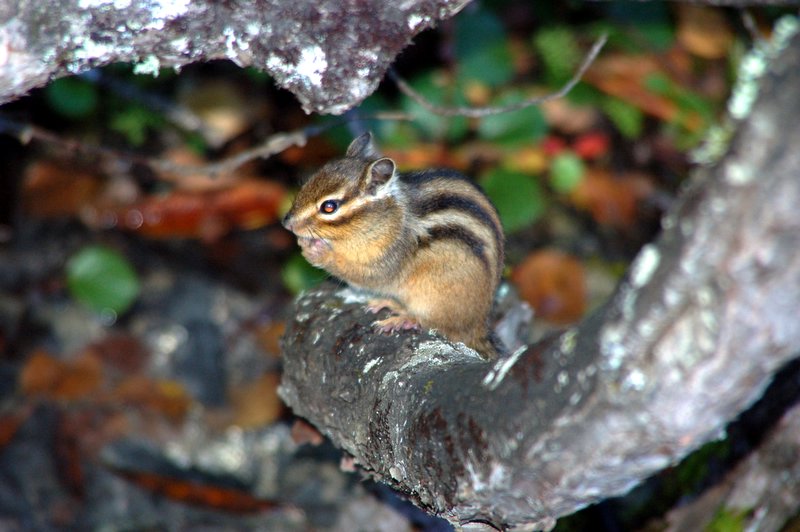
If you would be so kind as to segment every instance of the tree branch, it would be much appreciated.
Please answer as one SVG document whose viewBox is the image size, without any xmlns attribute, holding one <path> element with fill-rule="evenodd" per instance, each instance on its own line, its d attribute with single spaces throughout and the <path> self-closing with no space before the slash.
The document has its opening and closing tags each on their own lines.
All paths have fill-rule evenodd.
<svg viewBox="0 0 800 532">
<path fill-rule="evenodd" d="M 280 86 L 294 92 L 306 111 L 339 114 L 357 104 L 374 91 L 393 59 L 415 34 L 454 14 L 464 6 L 466 0 L 420 0 L 399 3 L 376 0 L 341 2 L 337 0 L 269 0 L 221 2 L 214 0 L 193 0 L 155 3 L 148 0 L 132 0 L 128 2 L 66 0 L 0 0 L 0 103 L 5 103 L 53 79 L 115 62 L 135 63 L 137 72 L 157 74 L 160 68 L 180 67 L 199 61 L 228 59 L 241 66 L 252 66 L 268 72 Z"/>
<path fill-rule="evenodd" d="M 664 220 L 664 231 L 658 241 L 644 248 L 610 303 L 573 329 L 489 366 L 464 347 L 451 345 L 428 332 L 387 337 L 375 335 L 369 325 L 372 320 L 352 293 L 329 285 L 301 296 L 284 340 L 284 376 L 280 394 L 294 411 L 312 422 L 373 476 L 409 494 L 417 503 L 455 523 L 491 523 L 494 527 L 527 530 L 552 526 L 557 518 L 604 498 L 624 493 L 642 479 L 675 462 L 700 445 L 721 435 L 727 422 L 761 394 L 775 370 L 798 354 L 800 331 L 795 320 L 800 303 L 800 180 L 796 179 L 800 161 L 800 101 L 795 94 L 800 82 L 800 35 L 795 35 L 763 77 L 759 97 L 749 116 L 740 123 L 726 156 L 716 165 L 698 168 L 678 207 Z"/>
<path fill-rule="evenodd" d="M 786 522 L 797 516 L 797 510 L 800 505 L 800 411 L 800 405 L 795 405 L 786 412 L 757 449 L 731 471 L 724 480 L 688 504 L 672 510 L 666 517 L 668 532 L 689 532 L 697 530 L 708 530 L 712 520 L 722 511 L 741 519 L 741 530 L 757 530 L 761 532 L 775 532 L 786 529 Z"/>
</svg>

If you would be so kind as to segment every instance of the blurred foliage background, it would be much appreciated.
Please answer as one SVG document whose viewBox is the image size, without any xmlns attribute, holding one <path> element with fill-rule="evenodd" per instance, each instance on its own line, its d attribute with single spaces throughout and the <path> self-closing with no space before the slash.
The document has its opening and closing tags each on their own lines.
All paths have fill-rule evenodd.
<svg viewBox="0 0 800 532">
<path fill-rule="evenodd" d="M 474 177 L 496 204 L 508 238 L 507 278 L 535 309 L 538 334 L 575 322 L 608 296 L 639 248 L 658 234 L 660 216 L 670 207 L 688 174 L 691 152 L 722 116 L 738 64 L 754 38 L 768 38 L 772 22 L 787 10 L 761 8 L 748 14 L 759 36 L 747 31 L 741 11 L 682 3 L 638 2 L 539 2 L 498 0 L 469 3 L 456 18 L 418 36 L 396 61 L 395 71 L 429 102 L 447 106 L 502 106 L 556 91 L 570 79 L 595 39 L 607 33 L 609 42 L 578 85 L 566 97 L 513 112 L 483 118 L 445 117 L 431 113 L 387 79 L 376 93 L 342 117 L 306 116 L 289 94 L 275 88 L 264 73 L 222 62 L 161 71 L 157 77 L 134 75 L 131 65 L 116 65 L 58 81 L 0 109 L 3 166 L 0 198 L 0 244 L 9 257 L 21 249 L 42 271 L 9 259 L 1 272 L 5 304 L 17 309 L 1 332 L 5 417 L 0 417 L 0 454 L 31 414 L 26 405 L 48 400 L 71 412 L 110 403 L 129 409 L 145 409 L 180 425 L 199 404 L 218 426 L 254 429 L 287 420 L 275 392 L 279 376 L 278 340 L 292 295 L 327 278 L 300 257 L 292 236 L 277 223 L 305 175 L 342 151 L 356 134 L 371 129 L 385 153 L 403 170 L 450 166 Z M 250 376 L 228 377 L 223 390 L 210 394 L 207 382 L 228 362 L 210 363 L 207 373 L 157 373 L 171 363 L 150 358 L 176 352 L 152 347 L 154 331 L 143 325 L 154 308 L 180 304 L 158 299 L 186 279 L 216 279 L 250 297 L 249 312 L 228 311 L 218 324 L 223 336 L 246 329 L 262 358 Z M 694 455 L 666 480 L 654 480 L 624 500 L 612 501 L 559 523 L 559 530 L 576 530 L 599 518 L 608 531 L 644 527 L 677 501 L 705 485 L 744 451 L 716 443 Z M 305 130 L 309 142 L 211 177 L 201 168 L 259 145 L 275 133 Z M 59 310 L 44 317 L 35 309 L 45 301 L 79 305 L 97 326 L 66 343 L 40 331 L 69 327 Z M 96 351 L 110 335 L 127 341 L 113 344 L 116 358 L 139 357 L 138 366 L 152 368 L 131 380 L 109 375 L 119 365 Z M 737 516 L 720 513 L 709 526 L 716 530 L 736 530 Z M 161 342 L 189 341 L 184 336 L 161 335 Z M 96 442 L 78 445 L 82 453 L 95 453 Z M 171 271 L 167 281 L 153 273 L 155 267 Z M 174 291 L 178 299 L 203 290 Z"/>
</svg>

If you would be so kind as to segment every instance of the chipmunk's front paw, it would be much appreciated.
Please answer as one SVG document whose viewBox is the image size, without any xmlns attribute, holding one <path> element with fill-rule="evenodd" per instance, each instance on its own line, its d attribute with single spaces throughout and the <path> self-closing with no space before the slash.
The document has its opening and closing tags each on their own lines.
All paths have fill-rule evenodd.
<svg viewBox="0 0 800 532">
<path fill-rule="evenodd" d="M 384 334 L 388 334 L 399 331 L 408 330 L 420 330 L 420 323 L 414 318 L 406 314 L 407 315 L 399 315 L 380 320 L 374 322 L 373 326 L 377 332 Z"/>
</svg>

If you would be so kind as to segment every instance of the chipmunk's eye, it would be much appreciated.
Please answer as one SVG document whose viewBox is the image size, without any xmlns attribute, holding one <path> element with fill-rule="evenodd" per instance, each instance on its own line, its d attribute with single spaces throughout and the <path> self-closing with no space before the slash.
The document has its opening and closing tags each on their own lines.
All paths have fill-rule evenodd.
<svg viewBox="0 0 800 532">
<path fill-rule="evenodd" d="M 325 200 L 320 206 L 320 212 L 324 214 L 333 214 L 338 208 L 341 203 L 337 200 Z"/>
</svg>

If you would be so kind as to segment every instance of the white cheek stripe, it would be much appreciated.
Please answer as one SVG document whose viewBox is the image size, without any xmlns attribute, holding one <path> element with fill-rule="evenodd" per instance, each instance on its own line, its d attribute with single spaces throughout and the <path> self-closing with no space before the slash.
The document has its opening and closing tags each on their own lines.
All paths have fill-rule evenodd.
<svg viewBox="0 0 800 532">
<path fill-rule="evenodd" d="M 318 213 L 318 207 L 315 205 L 311 205 L 306 207 L 297 213 L 296 218 L 299 220 L 306 220 L 314 216 L 317 211 Z"/>
</svg>

